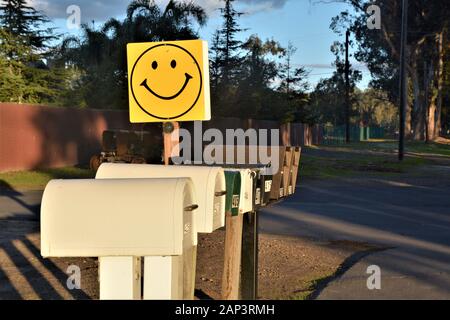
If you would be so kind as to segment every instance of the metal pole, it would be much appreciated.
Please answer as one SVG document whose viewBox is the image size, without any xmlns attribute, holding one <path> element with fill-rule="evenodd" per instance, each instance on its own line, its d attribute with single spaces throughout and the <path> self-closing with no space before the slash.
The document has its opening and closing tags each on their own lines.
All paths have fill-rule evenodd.
<svg viewBox="0 0 450 320">
<path fill-rule="evenodd" d="M 406 56 L 407 34 L 408 0 L 403 0 L 402 5 L 402 18 L 401 41 L 400 64 L 400 103 L 399 118 L 400 122 L 399 127 L 399 143 L 398 158 L 401 162 L 404 157 L 404 150 L 405 128 L 405 117 L 407 98 L 407 83 L 405 66 L 406 62 L 405 60 Z"/>
<path fill-rule="evenodd" d="M 243 228 L 242 251 L 241 280 L 241 299 L 246 300 L 257 300 L 258 270 L 258 225 L 259 213 L 256 211 L 247 213 L 244 216 Z"/>
<path fill-rule="evenodd" d="M 345 76 L 346 96 L 345 94 L 346 102 L 345 120 L 346 122 L 346 143 L 350 143 L 350 83 L 349 74 L 350 70 L 349 57 L 349 40 L 350 32 L 348 29 L 346 32 L 345 51 L 346 49 L 345 56 Z"/>
</svg>

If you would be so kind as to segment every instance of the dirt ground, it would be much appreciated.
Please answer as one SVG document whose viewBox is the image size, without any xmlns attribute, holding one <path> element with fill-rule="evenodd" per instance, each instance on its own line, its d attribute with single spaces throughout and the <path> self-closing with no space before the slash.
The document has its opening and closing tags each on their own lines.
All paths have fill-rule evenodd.
<svg viewBox="0 0 450 320">
<path fill-rule="evenodd" d="M 363 243 L 347 242 L 320 242 L 310 239 L 305 239 L 265 234 L 261 234 L 259 240 L 259 252 L 258 299 L 305 299 L 315 290 L 319 282 L 333 275 L 344 262 L 349 257 L 355 253 L 373 248 Z M 212 234 L 199 236 L 198 254 L 199 260 L 197 267 L 196 289 L 213 299 L 219 299 L 223 264 L 224 230 L 218 230 Z"/>
<path fill-rule="evenodd" d="M 97 258 L 61 258 L 43 259 L 40 255 L 40 239 L 37 221 L 3 220 L 0 223 L 0 299 L 98 299 L 99 295 Z M 259 299 L 305 299 L 314 289 L 318 280 L 333 274 L 346 258 L 355 252 L 367 249 L 364 244 L 319 242 L 311 240 L 276 236 L 263 234 L 260 238 L 259 257 Z M 220 296 L 221 272 L 223 265 L 224 231 L 219 230 L 209 235 L 199 235 L 196 287 L 197 298 L 203 299 L 212 298 L 217 300 Z M 81 290 L 68 290 L 66 283 L 68 276 L 65 271 L 73 263 L 81 268 Z"/>
</svg>

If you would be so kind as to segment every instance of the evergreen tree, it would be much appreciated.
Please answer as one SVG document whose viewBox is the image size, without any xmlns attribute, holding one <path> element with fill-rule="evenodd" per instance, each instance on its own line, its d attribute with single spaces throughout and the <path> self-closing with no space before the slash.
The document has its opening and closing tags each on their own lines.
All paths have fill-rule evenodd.
<svg viewBox="0 0 450 320">
<path fill-rule="evenodd" d="M 53 34 L 53 28 L 47 27 L 49 20 L 45 15 L 28 5 L 26 0 L 2 0 L 0 3 L 0 26 L 4 28 L 9 33 L 17 38 L 22 40 L 34 50 L 40 52 L 48 48 L 48 42 L 56 37 Z"/>
<path fill-rule="evenodd" d="M 45 56 L 48 61 L 51 57 L 51 52 L 47 42 L 54 37 L 51 29 L 46 26 L 48 19 L 42 14 L 26 4 L 24 0 L 5 0 L 0 3 L 0 85 L 0 101 L 26 103 L 52 103 L 56 102 L 60 93 L 66 84 L 66 73 L 64 65 L 50 68 L 44 61 Z"/>
<path fill-rule="evenodd" d="M 27 53 L 27 47 L 22 45 L 9 33 L 5 30 L 0 28 L 0 101 L 9 102 L 23 102 L 23 92 L 26 86 L 26 84 L 23 75 L 24 66 L 22 62 L 13 58 L 17 53 L 23 55 Z"/>
<path fill-rule="evenodd" d="M 225 4 L 224 8 L 220 8 L 224 22 L 222 27 L 219 31 L 220 35 L 220 48 L 222 59 L 221 63 L 222 71 L 222 79 L 225 85 L 231 84 L 235 83 L 238 72 L 242 62 L 242 59 L 238 53 L 242 46 L 242 42 L 236 39 L 236 35 L 245 29 L 240 29 L 237 20 L 243 13 L 236 11 L 233 6 L 234 0 L 223 0 Z"/>
<path fill-rule="evenodd" d="M 284 121 L 294 121 L 311 122 L 309 112 L 306 108 L 306 104 L 308 101 L 309 96 L 306 91 L 308 90 L 309 86 L 307 81 L 308 71 L 302 67 L 295 68 L 293 64 L 293 57 L 297 50 L 297 48 L 290 42 L 289 42 L 284 55 L 284 61 L 279 66 L 278 71 L 278 75 L 280 82 L 278 89 L 279 92 L 283 93 L 285 102 L 283 105 Z"/>
<path fill-rule="evenodd" d="M 221 76 L 221 60 L 222 60 L 220 48 L 220 34 L 218 30 L 216 30 L 212 38 L 212 39 L 209 51 L 210 61 L 209 60 L 210 72 L 211 92 L 215 92 L 218 87 L 219 80 Z"/>
<path fill-rule="evenodd" d="M 297 48 L 289 41 L 288 45 L 285 51 L 284 60 L 279 67 L 279 71 L 280 84 L 278 90 L 285 93 L 288 98 L 292 98 L 296 94 L 302 93 L 308 89 L 308 83 L 306 82 L 306 78 L 308 74 L 307 70 L 303 67 L 295 68 L 292 62 L 293 57 L 297 50 Z"/>
<path fill-rule="evenodd" d="M 257 35 L 252 35 L 243 43 L 242 48 L 246 51 L 241 70 L 241 76 L 236 95 L 238 103 L 233 111 L 241 117 L 261 118 L 261 110 L 274 107 L 266 104 L 266 97 L 274 90 L 270 87 L 272 83 L 278 75 L 276 62 L 273 58 L 279 57 L 285 52 L 279 43 L 273 40 L 262 41 Z"/>
</svg>

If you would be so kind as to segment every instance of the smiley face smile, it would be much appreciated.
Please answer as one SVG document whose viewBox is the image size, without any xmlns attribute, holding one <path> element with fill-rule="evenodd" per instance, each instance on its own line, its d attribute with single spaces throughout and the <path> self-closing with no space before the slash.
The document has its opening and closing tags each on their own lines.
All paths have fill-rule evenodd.
<svg viewBox="0 0 450 320">
<path fill-rule="evenodd" d="M 191 52 L 176 44 L 168 43 L 160 43 L 147 48 L 139 53 L 131 68 L 129 83 L 131 101 L 141 110 L 151 117 L 165 121 L 179 118 L 190 112 L 194 107 L 201 97 L 204 83 L 203 82 L 202 71 L 198 62 Z"/>
<path fill-rule="evenodd" d="M 181 89 L 175 94 L 171 96 L 162 96 L 153 91 L 148 85 L 147 83 L 147 79 L 143 79 L 145 80 L 139 85 L 142 86 L 148 91 L 152 94 L 160 99 L 167 100 L 171 100 L 177 98 L 184 90 L 187 86 L 189 82 L 193 77 L 187 73 L 185 73 L 185 81 Z"/>
</svg>

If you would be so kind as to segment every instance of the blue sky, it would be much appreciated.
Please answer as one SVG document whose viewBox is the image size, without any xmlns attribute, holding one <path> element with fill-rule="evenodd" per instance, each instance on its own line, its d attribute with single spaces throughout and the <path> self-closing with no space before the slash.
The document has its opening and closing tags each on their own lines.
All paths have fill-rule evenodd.
<svg viewBox="0 0 450 320">
<path fill-rule="evenodd" d="M 310 72 L 309 83 L 313 86 L 322 78 L 328 78 L 334 70 L 332 64 L 334 57 L 330 51 L 330 47 L 334 40 L 344 40 L 329 29 L 331 18 L 337 15 L 343 10 L 350 9 L 347 5 L 339 3 L 318 3 L 314 0 L 236 0 L 236 8 L 240 11 L 247 13 L 240 18 L 240 27 L 248 29 L 239 36 L 242 40 L 252 34 L 258 34 L 262 39 L 273 38 L 286 47 L 289 40 L 298 48 L 293 60 L 295 66 L 305 66 Z M 74 4 L 79 6 L 81 10 L 81 20 L 86 23 L 95 20 L 95 24 L 99 26 L 106 19 L 110 17 L 123 18 L 129 0 L 29 0 L 32 4 L 45 12 L 50 18 L 54 19 L 56 25 L 61 33 L 77 33 L 77 30 L 68 30 L 66 26 L 66 8 L 70 5 Z M 209 16 L 207 26 L 199 30 L 201 38 L 209 41 L 214 31 L 221 25 L 222 21 L 217 8 L 223 4 L 218 0 L 197 0 L 197 2 L 205 8 Z M 366 68 L 354 60 L 352 65 L 363 72 L 363 80 L 357 85 L 361 88 L 365 88 L 370 80 L 370 74 Z M 162 6 L 169 0 L 155 0 Z"/>
</svg>

